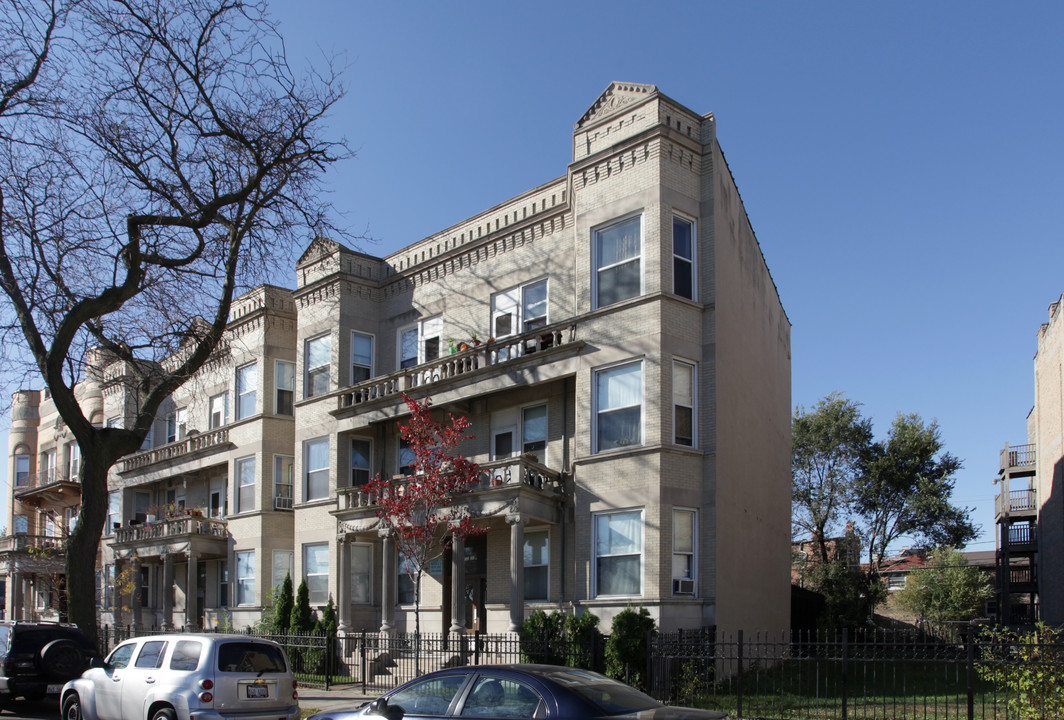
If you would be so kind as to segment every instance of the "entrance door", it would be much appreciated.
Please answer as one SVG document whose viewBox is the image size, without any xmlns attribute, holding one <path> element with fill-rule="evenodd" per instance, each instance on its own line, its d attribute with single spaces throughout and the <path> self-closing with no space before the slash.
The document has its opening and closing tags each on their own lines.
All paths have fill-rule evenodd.
<svg viewBox="0 0 1064 720">
<path fill-rule="evenodd" d="M 465 562 L 464 566 L 465 580 L 464 600 L 466 604 L 465 611 L 465 627 L 475 630 L 486 631 L 487 627 L 486 620 L 487 556 L 485 535 L 467 538 L 464 545 L 465 553 Z"/>
</svg>

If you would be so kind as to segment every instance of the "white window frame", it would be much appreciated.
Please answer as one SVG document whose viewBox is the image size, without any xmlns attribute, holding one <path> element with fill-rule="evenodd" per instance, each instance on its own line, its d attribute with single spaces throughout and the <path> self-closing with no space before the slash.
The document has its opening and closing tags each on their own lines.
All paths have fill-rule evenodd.
<svg viewBox="0 0 1064 720">
<path fill-rule="evenodd" d="M 238 551 L 234 553 L 236 568 L 234 605 L 239 606 L 251 606 L 255 604 L 256 556 L 256 551 L 252 550 Z"/>
<path fill-rule="evenodd" d="M 372 479 L 372 459 L 373 443 L 371 439 L 359 437 L 352 437 L 349 456 L 350 473 L 348 479 L 349 487 L 358 487 Z M 366 444 L 366 465 L 363 467 L 356 467 L 355 462 L 354 443 L 358 442 Z M 365 480 L 356 483 L 355 474 L 356 471 L 365 471 Z"/>
<path fill-rule="evenodd" d="M 272 555 L 271 576 L 273 590 L 283 583 L 285 575 L 294 576 L 294 550 L 282 550 L 274 549 Z M 280 563 L 277 561 L 281 559 Z"/>
<path fill-rule="evenodd" d="M 104 535 L 113 535 L 115 526 L 121 524 L 122 516 L 122 500 L 121 491 L 110 491 L 108 495 L 107 518 L 104 530 Z"/>
<path fill-rule="evenodd" d="M 373 552 L 373 545 L 365 543 L 350 543 L 349 547 L 351 587 L 351 603 L 361 605 L 372 605 L 374 600 L 373 579 L 374 575 Z M 358 566 L 359 553 L 364 554 L 365 566 Z M 359 583 L 360 577 L 362 581 L 364 598 L 360 598 Z"/>
<path fill-rule="evenodd" d="M 236 405 L 236 419 L 240 420 L 256 415 L 257 407 L 258 365 L 256 361 L 237 367 L 235 381 Z M 250 373 L 250 383 L 248 377 Z"/>
<path fill-rule="evenodd" d="M 698 448 L 698 424 L 697 419 L 698 397 L 697 391 L 698 385 L 698 367 L 696 363 L 674 357 L 672 368 L 672 398 L 673 420 L 673 444 L 694 448 Z M 687 408 L 691 415 L 691 435 L 690 442 L 682 442 L 677 433 L 679 408 Z M 682 401 L 688 398 L 681 398 L 678 394 L 677 380 L 678 376 L 678 367 L 690 372 L 690 393 L 689 404 Z"/>
<path fill-rule="evenodd" d="M 697 596 L 698 566 L 698 510 L 693 508 L 674 507 L 672 513 L 672 564 L 671 568 L 672 582 L 672 596 Z M 691 545 L 690 550 L 678 549 L 678 541 L 676 531 L 678 526 L 677 515 L 685 515 L 690 517 L 691 531 Z M 678 576 L 677 571 L 677 560 L 680 556 L 686 558 L 690 569 L 689 576 Z"/>
<path fill-rule="evenodd" d="M 689 297 L 677 291 L 677 263 L 687 263 L 691 290 L 690 298 L 693 302 L 698 300 L 697 248 L 697 222 L 691 218 L 674 212 L 672 225 L 673 287 L 673 293 L 682 297 Z M 675 231 L 677 222 L 686 223 L 690 230 L 690 258 L 685 257 L 677 252 Z"/>
<path fill-rule="evenodd" d="M 307 584 L 310 595 L 310 606 L 322 606 L 327 604 L 329 595 L 329 542 L 319 542 L 317 543 L 303 543 L 302 548 L 302 559 L 303 579 Z M 311 573 L 309 569 L 309 554 L 307 553 L 312 550 L 316 552 L 324 551 L 325 564 L 324 572 L 319 571 Z M 311 589 L 311 579 L 319 579 L 324 577 L 324 589 L 320 591 L 324 595 L 316 597 L 313 593 L 318 592 Z"/>
<path fill-rule="evenodd" d="M 526 529 L 524 534 L 523 563 L 523 569 L 526 574 L 524 586 L 525 590 L 524 601 L 529 602 L 547 602 L 550 598 L 550 535 L 549 528 Z M 546 595 L 542 597 L 529 598 L 528 591 L 527 570 L 546 567 Z M 529 535 L 534 536 L 543 535 L 546 539 L 544 550 L 545 557 L 543 563 L 533 563 L 529 562 L 530 553 L 527 546 Z"/>
<path fill-rule="evenodd" d="M 224 392 L 210 397 L 208 403 L 208 423 L 209 429 L 214 429 L 219 428 L 227 424 L 228 412 L 228 392 Z"/>
<path fill-rule="evenodd" d="M 436 315 L 399 328 L 396 337 L 396 363 L 397 369 L 408 369 L 429 361 L 437 359 L 444 353 L 443 338 L 443 323 L 442 316 Z M 403 336 L 410 333 L 416 333 L 417 357 L 403 354 Z M 437 340 L 435 356 L 430 356 L 427 350 L 428 342 L 434 339 Z M 414 359 L 412 364 L 407 362 Z"/>
<path fill-rule="evenodd" d="M 208 508 L 208 513 L 212 518 L 219 519 L 224 519 L 228 513 L 228 504 L 227 489 L 217 488 L 209 491 L 209 500 L 210 504 Z M 213 498 L 218 497 L 218 503 L 216 506 Z M 215 514 L 216 507 L 220 514 Z"/>
<path fill-rule="evenodd" d="M 646 521 L 644 508 L 629 508 L 592 513 L 592 565 L 593 597 L 643 597 L 645 585 Z M 599 554 L 598 545 L 599 522 L 611 517 L 631 514 L 638 514 L 641 529 L 638 552 Z M 638 554 L 639 558 L 639 588 L 637 593 L 606 594 L 600 591 L 600 585 L 601 581 L 599 567 L 599 558 L 629 557 Z"/>
<path fill-rule="evenodd" d="M 492 431 L 491 447 L 491 454 L 492 460 L 499 460 L 518 456 L 520 451 L 520 446 L 518 432 L 518 427 L 515 425 L 508 425 L 508 426 L 496 429 Z M 497 445 L 498 437 L 509 433 L 511 437 L 511 452 L 506 455 L 500 455 Z"/>
<path fill-rule="evenodd" d="M 57 451 L 53 449 L 43 452 L 43 482 L 39 482 L 38 485 L 55 482 L 57 479 Z"/>
<path fill-rule="evenodd" d="M 275 360 L 275 397 L 274 414 L 290 417 L 294 414 L 294 405 L 296 378 L 296 363 L 283 360 Z M 285 387 L 282 383 L 286 374 L 290 387 Z M 282 367 L 287 368 L 287 373 L 281 372 Z M 282 401 L 282 397 L 287 398 L 287 403 Z M 281 393 L 288 393 L 283 397 Z M 284 409 L 289 410 L 284 413 Z"/>
<path fill-rule="evenodd" d="M 31 456 L 24 452 L 18 452 L 15 456 L 15 481 L 14 485 L 16 488 L 21 487 L 28 487 L 30 480 Z"/>
<path fill-rule="evenodd" d="M 531 452 L 537 455 L 541 461 L 545 461 L 545 454 L 547 449 L 549 433 L 549 411 L 547 403 L 537 403 L 527 406 L 523 406 L 520 411 L 520 418 L 521 430 L 519 450 L 522 453 Z M 542 407 L 543 411 L 544 432 L 542 440 L 528 440 L 528 424 L 526 414 L 529 410 L 534 410 Z M 528 447 L 542 441 L 542 447 Z"/>
<path fill-rule="evenodd" d="M 327 394 L 331 389 L 331 355 L 332 351 L 331 340 L 331 334 L 327 333 L 305 340 L 304 345 L 304 398 L 308 398 Z M 310 366 L 312 352 L 310 347 L 316 343 L 323 343 L 325 347 L 325 352 L 328 356 L 325 362 Z M 320 392 L 314 392 L 312 379 L 323 372 L 326 379 L 324 389 Z"/>
<path fill-rule="evenodd" d="M 255 455 L 242 457 L 234 460 L 234 477 L 236 481 L 236 513 L 242 513 L 251 512 L 257 509 L 256 496 L 256 477 L 257 469 Z M 245 470 L 250 464 L 250 483 L 246 482 Z M 249 497 L 244 497 L 246 488 L 250 488 L 246 493 Z"/>
<path fill-rule="evenodd" d="M 519 335 L 549 324 L 550 294 L 549 276 L 544 276 L 492 295 L 491 306 L 490 335 L 497 339 Z M 530 317 L 528 295 L 531 289 L 539 285 L 544 285 L 544 314 Z M 499 327 L 500 319 L 510 317 L 509 331 Z"/>
<path fill-rule="evenodd" d="M 292 510 L 294 502 L 294 470 L 295 456 L 274 455 L 273 470 L 274 485 L 273 496 L 273 509 L 278 510 Z M 287 467 L 287 479 L 285 476 Z"/>
<path fill-rule="evenodd" d="M 360 382 L 364 382 L 375 377 L 375 336 L 371 334 L 357 331 L 352 331 L 350 345 L 351 360 L 350 365 L 350 384 L 354 385 Z M 369 342 L 369 351 L 367 361 L 360 362 L 356 360 L 356 340 L 363 339 Z M 365 369 L 368 374 L 366 379 L 356 381 L 355 376 L 358 369 Z"/>
<path fill-rule="evenodd" d="M 229 574 L 229 563 L 228 559 L 222 559 L 218 561 L 218 601 L 220 607 L 229 607 L 233 600 L 231 589 L 232 590 Z"/>
<path fill-rule="evenodd" d="M 80 477 L 81 460 L 80 451 L 80 444 L 75 440 L 67 444 L 67 479 L 71 482 L 77 482 Z"/>
<path fill-rule="evenodd" d="M 180 441 L 186 438 L 187 426 L 187 408 L 178 408 L 173 412 L 167 414 L 166 421 L 166 442 L 169 443 Z"/>
<path fill-rule="evenodd" d="M 592 433 L 593 453 L 639 446 L 643 445 L 645 436 L 646 408 L 646 389 L 645 364 L 642 358 L 638 358 L 593 369 L 592 398 Z M 612 372 L 637 365 L 639 367 L 640 397 L 638 405 L 640 412 L 639 437 L 624 445 L 619 444 L 609 448 L 601 448 L 600 427 L 600 414 L 628 409 L 637 405 L 627 405 L 600 409 L 600 379 Z"/>
<path fill-rule="evenodd" d="M 645 225 L 643 212 L 639 211 L 614 219 L 607 223 L 592 228 L 592 266 L 593 270 L 592 283 L 592 291 L 593 309 L 605 307 L 641 296 L 645 293 Z M 634 219 L 638 219 L 639 229 L 639 252 L 632 257 L 606 265 L 602 265 L 599 248 L 599 234 L 629 222 Z M 639 270 L 639 291 L 634 295 L 605 303 L 600 302 L 600 275 L 604 272 L 637 261 Z"/>
<path fill-rule="evenodd" d="M 329 477 L 331 460 L 330 435 L 304 440 L 303 447 L 303 469 L 302 487 L 304 503 L 328 498 L 330 494 Z M 321 446 L 325 447 L 326 462 L 324 467 L 310 468 L 310 455 L 312 446 Z M 316 478 L 324 472 L 325 482 L 325 494 L 311 497 L 311 489 L 312 473 Z"/>
</svg>

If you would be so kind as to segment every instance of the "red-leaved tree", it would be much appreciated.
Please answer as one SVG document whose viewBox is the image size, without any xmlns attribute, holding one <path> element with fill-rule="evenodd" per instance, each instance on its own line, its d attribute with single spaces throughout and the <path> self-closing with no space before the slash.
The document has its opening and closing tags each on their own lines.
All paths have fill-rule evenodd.
<svg viewBox="0 0 1064 720">
<path fill-rule="evenodd" d="M 384 478 L 378 473 L 366 486 L 366 490 L 377 499 L 377 515 L 383 528 L 388 529 L 397 549 L 406 560 L 405 571 L 415 587 L 415 634 L 420 635 L 421 581 L 424 571 L 432 560 L 442 556 L 454 539 L 462 540 L 485 532 L 486 528 L 476 525 L 460 496 L 474 492 L 480 481 L 480 466 L 459 453 L 458 445 L 474 436 L 465 434 L 471 423 L 465 416 L 457 417 L 449 413 L 447 425 L 433 420 L 429 411 L 431 400 L 418 401 L 404 394 L 403 398 L 411 413 L 410 422 L 399 424 L 400 433 L 414 455 L 414 474 L 408 477 Z"/>
</svg>

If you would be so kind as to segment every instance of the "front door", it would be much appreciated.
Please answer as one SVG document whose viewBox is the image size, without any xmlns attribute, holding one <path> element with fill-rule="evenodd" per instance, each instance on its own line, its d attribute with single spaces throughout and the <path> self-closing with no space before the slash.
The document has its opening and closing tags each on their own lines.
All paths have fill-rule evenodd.
<svg viewBox="0 0 1064 720">
<path fill-rule="evenodd" d="M 464 572 L 465 580 L 464 602 L 466 603 L 465 612 L 465 624 L 468 629 L 483 631 L 487 629 L 486 623 L 487 553 L 487 541 L 485 535 L 466 538 L 464 546 L 465 554 Z"/>
</svg>

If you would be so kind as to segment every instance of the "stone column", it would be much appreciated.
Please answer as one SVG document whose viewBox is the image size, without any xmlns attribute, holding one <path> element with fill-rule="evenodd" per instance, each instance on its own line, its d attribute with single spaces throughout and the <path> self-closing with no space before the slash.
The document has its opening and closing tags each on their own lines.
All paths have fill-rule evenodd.
<svg viewBox="0 0 1064 720">
<path fill-rule="evenodd" d="M 336 575 L 338 579 L 337 596 L 339 604 L 338 631 L 342 634 L 347 634 L 351 628 L 351 559 L 350 546 L 346 536 L 340 536 L 338 540 L 338 567 Z"/>
<path fill-rule="evenodd" d="M 133 594 L 132 603 L 132 618 L 133 626 L 138 629 L 141 627 L 142 617 L 142 600 L 140 596 L 141 590 L 146 591 L 141 584 L 140 564 L 139 559 L 133 556 L 131 560 L 131 570 L 136 589 Z"/>
<path fill-rule="evenodd" d="M 168 552 L 163 559 L 163 584 L 162 591 L 163 601 L 162 605 L 163 615 L 163 629 L 167 631 L 174 630 L 173 621 L 174 589 L 175 584 L 174 573 L 174 566 L 172 557 Z"/>
<path fill-rule="evenodd" d="M 449 629 L 451 633 L 462 633 L 465 628 L 465 602 L 464 555 L 464 540 L 454 536 L 452 544 L 452 552 L 451 561 L 452 565 L 451 578 L 451 624 Z"/>
<path fill-rule="evenodd" d="M 510 597 L 510 614 L 508 632 L 520 632 L 523 626 L 524 618 L 524 587 L 523 560 L 524 526 L 527 521 L 527 516 L 520 513 L 511 513 L 506 516 L 506 521 L 511 527 L 511 548 L 510 571 L 511 576 Z"/>
<path fill-rule="evenodd" d="M 197 583 L 197 572 L 198 558 L 195 552 L 190 547 L 188 555 L 188 563 L 186 585 L 185 618 L 185 626 L 186 630 L 192 630 L 197 629 L 200 623 L 200 619 L 196 617 Z"/>
<path fill-rule="evenodd" d="M 396 552 L 388 530 L 381 530 L 379 534 L 382 539 L 382 553 L 381 604 L 382 623 L 380 630 L 382 634 L 391 634 L 395 629 L 394 618 L 396 599 L 395 594 L 397 567 L 397 561 Z"/>
</svg>

